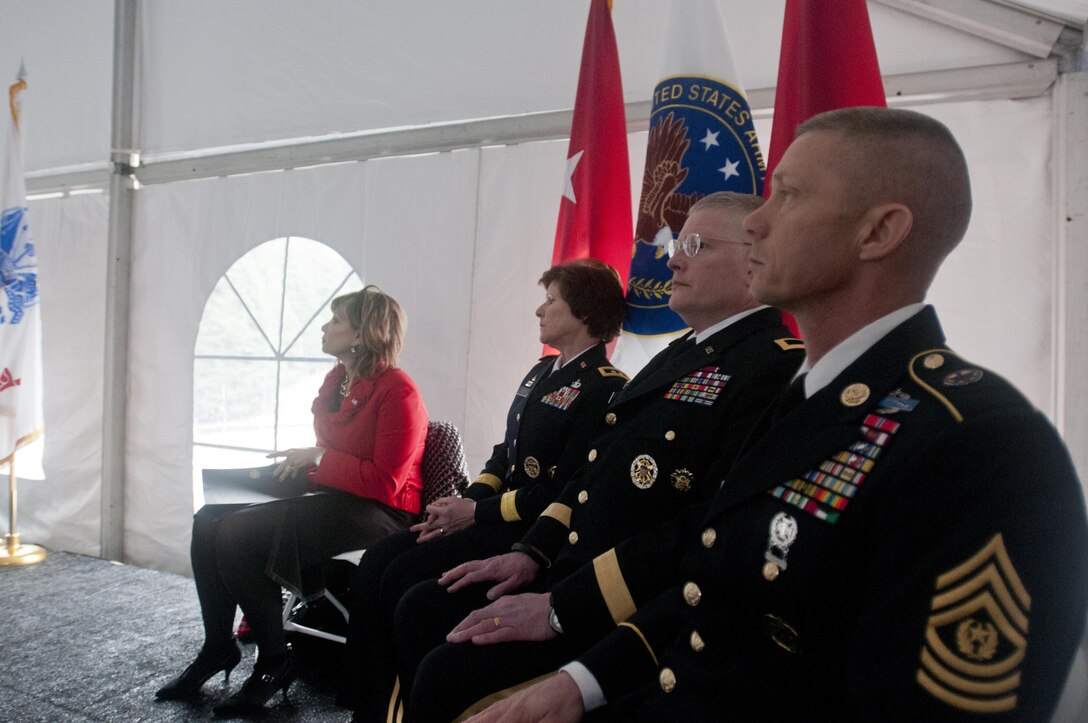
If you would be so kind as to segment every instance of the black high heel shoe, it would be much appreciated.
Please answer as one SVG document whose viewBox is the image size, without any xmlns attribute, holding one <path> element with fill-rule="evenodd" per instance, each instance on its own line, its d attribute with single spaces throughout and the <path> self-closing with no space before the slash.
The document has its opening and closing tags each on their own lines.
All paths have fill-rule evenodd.
<svg viewBox="0 0 1088 723">
<path fill-rule="evenodd" d="M 216 718 L 231 718 L 247 716 L 262 711 L 266 703 L 279 690 L 283 691 L 284 700 L 287 700 L 288 689 L 297 676 L 297 671 L 289 649 L 287 655 L 278 662 L 266 669 L 257 666 L 239 691 L 212 709 Z"/>
<path fill-rule="evenodd" d="M 213 676 L 222 670 L 225 674 L 225 684 L 229 682 L 229 676 L 241 659 L 241 652 L 233 641 L 226 655 L 216 660 L 209 660 L 201 654 L 177 677 L 158 690 L 155 694 L 156 699 L 163 700 L 180 700 L 194 698 L 199 694 L 201 687 Z"/>
</svg>

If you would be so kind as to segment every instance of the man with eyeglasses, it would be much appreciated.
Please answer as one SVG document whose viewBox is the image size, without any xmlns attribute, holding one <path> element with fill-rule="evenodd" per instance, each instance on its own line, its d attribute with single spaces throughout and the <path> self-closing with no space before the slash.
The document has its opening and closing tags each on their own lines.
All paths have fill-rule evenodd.
<svg viewBox="0 0 1088 723">
<path fill-rule="evenodd" d="M 395 615 L 402 690 L 411 687 L 407 720 L 450 720 L 491 693 L 553 669 L 582 647 L 574 634 L 544 643 L 473 644 L 535 638 L 524 626 L 550 631 L 564 624 L 549 608 L 546 589 L 622 540 L 691 506 L 707 502 L 721 479 L 708 473 L 713 459 L 731 459 L 757 417 L 783 389 L 801 361 L 803 345 L 782 325 L 780 312 L 753 300 L 748 291 L 748 257 L 751 242 L 742 225 L 744 217 L 763 203 L 761 197 L 717 192 L 694 204 L 676 242 L 669 245 L 672 289 L 669 305 L 693 331 L 655 356 L 610 404 L 585 463 L 510 553 L 458 566 L 436 581 L 419 584 L 402 598 Z M 466 615 L 511 592 L 534 591 L 500 612 L 477 612 L 450 633 Z"/>
</svg>

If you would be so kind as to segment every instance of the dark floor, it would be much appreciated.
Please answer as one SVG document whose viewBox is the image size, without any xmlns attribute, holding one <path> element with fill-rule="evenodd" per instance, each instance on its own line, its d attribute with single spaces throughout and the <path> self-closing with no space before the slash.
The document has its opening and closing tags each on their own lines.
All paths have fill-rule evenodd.
<svg viewBox="0 0 1088 723">
<path fill-rule="evenodd" d="M 202 640 L 197 598 L 191 579 L 62 552 L 51 552 L 43 563 L 25 567 L 0 567 L 0 723 L 111 721 L 189 721 L 210 719 L 211 709 L 227 692 L 220 674 L 205 686 L 203 698 L 193 703 L 155 702 L 153 692 L 191 662 Z M 292 686 L 288 704 L 278 694 L 263 721 L 348 721 L 350 715 L 334 706 L 332 695 L 300 680 Z M 239 687 L 251 670 L 254 650 L 251 645 L 231 677 L 231 688 Z"/>
</svg>

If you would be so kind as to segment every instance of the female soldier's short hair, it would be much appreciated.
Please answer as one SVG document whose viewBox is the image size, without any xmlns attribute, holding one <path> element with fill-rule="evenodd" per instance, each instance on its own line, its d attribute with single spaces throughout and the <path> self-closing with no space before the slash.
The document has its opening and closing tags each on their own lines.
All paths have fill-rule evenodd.
<svg viewBox="0 0 1088 723">
<path fill-rule="evenodd" d="M 619 333 L 625 311 L 624 290 L 620 283 L 618 273 L 610 266 L 595 258 L 586 258 L 551 267 L 540 277 L 539 284 L 546 288 L 554 282 L 558 285 L 561 296 L 570 308 L 572 315 L 584 322 L 590 335 L 604 342 L 612 341 Z"/>
</svg>

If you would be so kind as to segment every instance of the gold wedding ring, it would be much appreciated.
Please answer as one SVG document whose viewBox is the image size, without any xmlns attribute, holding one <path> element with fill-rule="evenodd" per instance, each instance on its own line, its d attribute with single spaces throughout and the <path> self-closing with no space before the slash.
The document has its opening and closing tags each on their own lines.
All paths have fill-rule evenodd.
<svg viewBox="0 0 1088 723">
<path fill-rule="evenodd" d="M 501 622 L 500 617 L 497 616 L 493 618 L 494 625 L 498 628 L 499 627 L 501 627 Z"/>
</svg>

